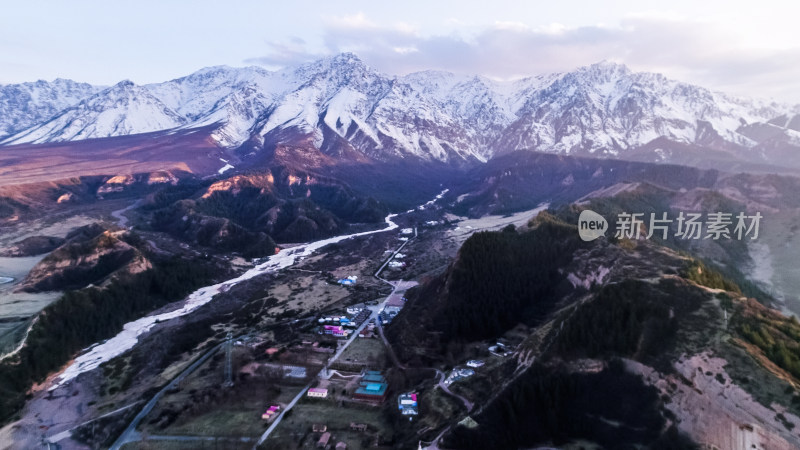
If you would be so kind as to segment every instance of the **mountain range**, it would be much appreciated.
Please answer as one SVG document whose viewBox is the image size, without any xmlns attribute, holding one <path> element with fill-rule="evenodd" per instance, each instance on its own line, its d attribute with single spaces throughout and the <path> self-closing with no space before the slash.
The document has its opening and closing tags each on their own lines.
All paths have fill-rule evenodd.
<svg viewBox="0 0 800 450">
<path fill-rule="evenodd" d="M 280 404 L 285 417 L 264 448 L 300 448 L 316 441 L 313 423 L 327 423 L 342 439 L 394 448 L 532 448 L 538 446 L 613 448 L 800 448 L 800 322 L 787 314 L 800 312 L 797 229 L 800 218 L 800 106 L 738 98 L 606 61 L 572 71 L 507 81 L 433 71 L 394 76 L 378 72 L 350 53 L 287 69 L 211 67 L 164 83 L 141 85 L 126 80 L 109 87 L 59 80 L 0 86 L 0 252 L 0 384 L 0 448 L 34 448 L 46 441 L 61 448 L 117 448 L 112 443 L 158 436 L 171 439 L 199 429 L 204 438 L 243 436 L 248 449 L 268 428 L 258 414 L 263 405 Z M 707 233 L 713 212 L 758 214 L 758 239 L 678 239 L 683 213 L 704 218 Z M 379 409 L 350 399 L 351 374 L 328 377 L 328 399 L 304 399 L 324 367 L 353 374 L 372 368 L 385 374 L 387 402 Z M 369 305 L 379 339 L 349 339 L 344 348 L 318 325 L 356 305 Z M 616 238 L 625 211 L 648 217 L 664 214 L 671 237 Z M 606 237 L 585 243 L 577 231 L 585 209 L 609 219 Z M 420 407 L 413 421 L 391 405 L 402 392 L 417 392 Z M 303 366 L 307 380 L 281 380 L 283 364 Z M 354 420 L 365 423 L 364 432 L 342 434 Z M 397 316 L 379 310 L 403 297 Z M 244 345 L 232 346 L 229 336 L 241 336 Z M 220 391 L 226 370 L 233 384 Z M 357 280 L 355 285 L 338 285 L 344 276 Z"/>
<path fill-rule="evenodd" d="M 460 163 L 485 160 L 517 150 L 711 166 L 721 161 L 800 168 L 800 106 L 734 97 L 653 73 L 635 72 L 620 63 L 602 62 L 570 71 L 506 81 L 429 70 L 402 76 L 387 75 L 370 67 L 352 53 L 345 53 L 275 72 L 256 67 L 235 68 L 222 66 L 202 69 L 188 76 L 156 84 L 138 85 L 126 80 L 109 87 L 95 86 L 61 79 L 0 86 L 0 145 L 49 144 L 161 132 L 180 136 L 202 130 L 216 146 L 244 159 L 266 147 L 281 144 L 309 144 L 331 157 L 385 161 L 403 159 Z"/>
</svg>

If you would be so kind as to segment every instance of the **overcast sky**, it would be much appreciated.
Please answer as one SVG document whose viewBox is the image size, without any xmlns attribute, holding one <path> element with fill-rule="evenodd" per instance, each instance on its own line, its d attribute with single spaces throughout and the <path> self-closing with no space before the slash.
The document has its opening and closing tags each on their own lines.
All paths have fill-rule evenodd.
<svg viewBox="0 0 800 450">
<path fill-rule="evenodd" d="M 387 73 L 400 74 L 426 69 L 442 69 L 503 79 L 572 69 L 606 59 L 623 62 L 635 70 L 657 71 L 674 78 L 737 94 L 800 103 L 800 1 L 620 1 L 464 1 L 408 0 L 400 2 L 366 1 L 200 1 L 139 0 L 135 2 L 101 1 L 5 1 L 0 9 L 0 84 L 61 77 L 98 84 L 112 84 L 125 78 L 141 84 L 180 77 L 202 67 L 224 64 L 233 66 L 254 65 L 277 68 L 344 51 L 354 51 L 368 64 Z"/>
</svg>

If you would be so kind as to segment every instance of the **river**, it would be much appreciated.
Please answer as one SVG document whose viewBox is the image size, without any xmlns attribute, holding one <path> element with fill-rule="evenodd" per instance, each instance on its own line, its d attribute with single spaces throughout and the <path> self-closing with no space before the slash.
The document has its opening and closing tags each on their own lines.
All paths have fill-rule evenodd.
<svg viewBox="0 0 800 450">
<path fill-rule="evenodd" d="M 55 381 L 49 390 L 53 390 L 83 373 L 91 370 L 133 348 L 137 343 L 140 335 L 146 333 L 158 323 L 186 315 L 212 300 L 214 296 L 242 282 L 266 273 L 272 273 L 295 264 L 299 258 L 308 256 L 324 246 L 348 239 L 397 229 L 398 225 L 392 219 L 398 214 L 390 214 L 385 219 L 386 227 L 381 229 L 333 237 L 284 249 L 272 256 L 265 262 L 230 280 L 198 289 L 187 297 L 182 307 L 169 312 L 147 316 L 126 324 L 121 332 L 109 340 L 93 346 L 74 360 Z M 444 190 L 433 201 L 440 199 L 448 190 Z"/>
<path fill-rule="evenodd" d="M 28 273 L 45 255 L 29 257 L 0 257 L 0 360 L 18 348 L 23 334 L 21 329 L 29 325 L 31 317 L 37 314 L 45 307 L 61 295 L 57 292 L 29 293 L 15 291 Z"/>
</svg>

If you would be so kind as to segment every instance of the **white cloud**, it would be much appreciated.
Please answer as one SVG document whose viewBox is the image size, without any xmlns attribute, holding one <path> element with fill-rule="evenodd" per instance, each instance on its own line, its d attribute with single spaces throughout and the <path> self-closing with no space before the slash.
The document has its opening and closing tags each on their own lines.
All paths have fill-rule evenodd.
<svg viewBox="0 0 800 450">
<path fill-rule="evenodd" d="M 494 28 L 500 30 L 506 30 L 520 32 L 525 32 L 531 29 L 525 24 L 520 22 L 512 21 L 496 21 L 494 24 Z"/>
<path fill-rule="evenodd" d="M 377 24 L 369 20 L 364 13 L 359 12 L 357 14 L 341 16 L 332 16 L 326 21 L 329 27 L 344 29 L 350 28 L 355 29 L 374 29 L 379 28 Z"/>
<path fill-rule="evenodd" d="M 622 61 L 634 69 L 662 72 L 671 77 L 740 95 L 771 97 L 779 101 L 800 102 L 800 41 L 785 48 L 765 48 L 749 35 L 713 22 L 689 19 L 676 13 L 646 12 L 627 15 L 615 25 L 569 26 L 558 23 L 532 28 L 519 21 L 497 21 L 470 34 L 422 34 L 411 24 L 400 22 L 385 25 L 374 22 L 362 13 L 327 18 L 323 35 L 323 47 L 313 51 L 306 45 L 294 43 L 271 44 L 266 56 L 255 60 L 271 65 L 300 63 L 324 54 L 331 54 L 354 49 L 366 62 L 383 71 L 399 74 L 428 69 L 439 69 L 471 74 L 475 73 L 497 78 L 507 78 L 569 70 L 602 60 Z"/>
<path fill-rule="evenodd" d="M 396 53 L 403 54 L 407 54 L 416 52 L 420 51 L 415 47 L 394 47 L 393 49 Z"/>
</svg>

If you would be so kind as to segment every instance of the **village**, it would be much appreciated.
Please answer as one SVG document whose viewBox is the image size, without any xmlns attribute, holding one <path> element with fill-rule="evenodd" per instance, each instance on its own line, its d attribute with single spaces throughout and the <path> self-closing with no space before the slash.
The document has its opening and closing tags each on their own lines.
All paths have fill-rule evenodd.
<svg viewBox="0 0 800 450">
<path fill-rule="evenodd" d="M 188 440 L 199 448 L 254 448 L 349 449 L 388 448 L 399 439 L 419 440 L 446 424 L 454 415 L 470 411 L 485 392 L 485 383 L 497 382 L 494 374 L 518 343 L 486 342 L 470 353 L 481 358 L 465 358 L 452 366 L 409 369 L 400 363 L 383 331 L 402 311 L 407 301 L 406 292 L 418 283 L 403 278 L 415 278 L 429 268 L 419 266 L 422 258 L 430 258 L 430 247 L 413 245 L 420 235 L 416 227 L 403 227 L 392 236 L 373 240 L 370 251 L 378 259 L 369 261 L 337 246 L 335 256 L 323 260 L 322 255 L 307 258 L 302 266 L 280 275 L 282 283 L 269 285 L 255 326 L 227 329 L 228 337 L 214 354 L 174 386 L 168 388 L 135 430 L 135 440 L 122 448 L 139 448 L 150 441 Z M 433 221 L 423 225 L 427 230 L 441 223 Z M 438 263 L 434 260 L 424 263 L 431 267 Z M 291 312 L 306 309 L 304 315 Z M 284 299 L 274 304 L 271 298 Z M 324 267 L 337 267 L 331 272 Z"/>
<path fill-rule="evenodd" d="M 396 278 L 400 273 L 387 274 L 407 267 L 411 259 L 400 251 L 417 235 L 414 228 L 403 228 L 397 233 L 395 249 L 384 252 L 384 260 L 372 278 L 392 289 L 386 296 L 326 310 L 318 315 L 290 321 L 291 339 L 283 337 L 284 327 L 229 337 L 219 352 L 165 394 L 140 427 L 143 439 L 158 439 L 169 436 L 193 436 L 206 434 L 221 439 L 238 440 L 245 449 L 266 441 L 266 448 L 285 448 L 305 448 L 346 449 L 373 448 L 391 438 L 392 429 L 385 416 L 385 409 L 390 407 L 398 417 L 411 421 L 420 415 L 420 395 L 415 391 L 401 391 L 401 383 L 394 382 L 383 330 L 403 308 L 406 302 L 405 291 L 417 284 L 397 279 L 390 281 L 383 277 Z M 332 283 L 347 291 L 358 292 L 365 281 L 363 273 L 335 277 Z"/>
<path fill-rule="evenodd" d="M 391 391 L 390 384 L 383 371 L 387 358 L 382 327 L 388 324 L 402 309 L 407 299 L 402 294 L 416 283 L 398 281 L 390 282 L 379 276 L 384 269 L 401 269 L 406 267 L 405 256 L 399 251 L 408 244 L 412 231 L 416 237 L 416 230 L 405 228 L 400 231 L 400 246 L 397 250 L 384 252 L 391 254 L 373 276 L 394 287 L 393 292 L 382 301 L 376 300 L 349 305 L 342 311 L 317 318 L 317 325 L 310 330 L 320 339 L 301 341 L 302 348 L 331 355 L 315 377 L 288 405 L 270 405 L 262 417 L 269 426 L 258 442 L 264 442 L 277 427 L 281 419 L 288 415 L 292 418 L 299 416 L 291 408 L 303 411 L 303 419 L 320 418 L 317 422 L 310 423 L 311 437 L 303 447 L 343 450 L 349 448 L 373 447 L 380 444 L 381 432 L 385 426 L 379 414 Z M 369 412 L 371 408 L 375 413 L 364 418 L 361 422 L 353 421 L 346 423 L 324 417 L 325 406 L 348 406 L 352 410 Z M 418 412 L 417 392 L 397 394 L 398 409 L 403 416 L 416 416 Z M 336 281 L 343 286 L 357 286 L 358 276 L 350 275 Z M 347 417 L 358 417 L 358 413 L 348 412 Z M 295 429 L 299 424 L 291 423 Z"/>
</svg>

